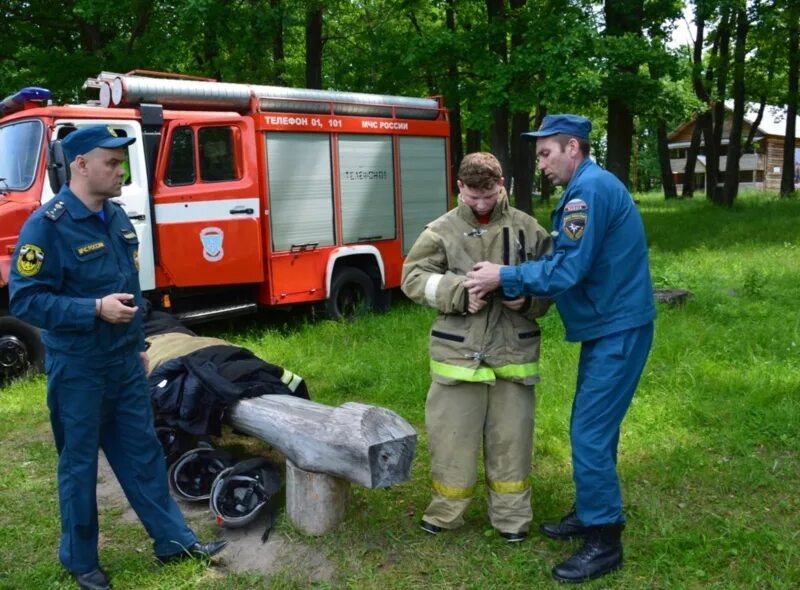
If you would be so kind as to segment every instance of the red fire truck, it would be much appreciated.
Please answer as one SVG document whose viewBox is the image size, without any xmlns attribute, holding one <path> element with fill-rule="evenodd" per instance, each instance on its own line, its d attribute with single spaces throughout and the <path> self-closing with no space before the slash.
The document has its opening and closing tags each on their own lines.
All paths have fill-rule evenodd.
<svg viewBox="0 0 800 590">
<path fill-rule="evenodd" d="M 8 275 L 19 230 L 32 211 L 52 197 L 68 176 L 59 141 L 75 128 L 92 124 L 107 124 L 117 135 L 137 137 L 128 150 L 129 174 L 118 201 L 125 209 L 138 233 L 141 286 L 156 307 L 169 309 L 188 322 L 254 311 L 257 307 L 319 302 L 334 319 L 344 316 L 355 303 L 377 310 L 388 306 L 388 290 L 399 285 L 403 258 L 426 223 L 447 211 L 449 199 L 449 122 L 441 100 L 238 84 L 137 71 L 122 75 L 105 72 L 85 83 L 99 91 L 99 99 L 84 105 L 51 105 L 47 89 L 26 88 L 0 102 L 0 368 L 6 376 L 41 362 L 41 345 L 36 330 L 8 315 Z"/>
</svg>

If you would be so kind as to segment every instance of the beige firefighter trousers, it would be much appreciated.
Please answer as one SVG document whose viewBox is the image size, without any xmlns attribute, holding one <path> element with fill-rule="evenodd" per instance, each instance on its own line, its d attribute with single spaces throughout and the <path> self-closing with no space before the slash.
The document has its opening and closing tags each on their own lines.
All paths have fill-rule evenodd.
<svg viewBox="0 0 800 590">
<path fill-rule="evenodd" d="M 530 495 L 530 477 L 532 457 L 534 414 L 534 387 L 497 379 L 495 385 L 464 382 L 450 386 L 432 382 L 426 404 L 426 427 L 431 458 L 433 497 L 423 516 L 424 521 L 446 529 L 455 529 L 464 523 L 463 514 L 471 502 L 477 478 L 477 466 L 482 442 L 488 493 L 488 511 L 491 523 L 500 532 L 516 533 L 528 531 L 532 518 Z"/>
</svg>

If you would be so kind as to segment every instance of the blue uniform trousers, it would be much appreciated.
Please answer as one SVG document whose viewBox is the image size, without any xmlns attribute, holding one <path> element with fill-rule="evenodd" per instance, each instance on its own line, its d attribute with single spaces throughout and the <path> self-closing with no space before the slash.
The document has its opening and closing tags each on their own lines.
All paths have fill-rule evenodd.
<svg viewBox="0 0 800 590">
<path fill-rule="evenodd" d="M 652 343 L 654 330 L 652 323 L 582 343 L 578 370 L 577 389 L 572 408 L 570 431 L 573 463 L 573 475 L 576 488 L 576 509 L 580 521 L 587 526 L 624 522 L 621 493 L 616 468 L 620 426 L 634 395 Z"/>
<path fill-rule="evenodd" d="M 77 357 L 48 352 L 46 363 L 48 378 L 48 403 L 56 446 L 59 454 L 58 481 L 61 523 L 60 561 L 72 573 L 85 573 L 98 567 L 98 524 L 96 494 L 98 447 L 102 448 L 128 500 L 153 540 L 156 556 L 177 553 L 197 540 L 169 492 L 162 448 L 156 436 L 144 370 L 139 355 L 133 348 L 91 366 Z"/>
</svg>

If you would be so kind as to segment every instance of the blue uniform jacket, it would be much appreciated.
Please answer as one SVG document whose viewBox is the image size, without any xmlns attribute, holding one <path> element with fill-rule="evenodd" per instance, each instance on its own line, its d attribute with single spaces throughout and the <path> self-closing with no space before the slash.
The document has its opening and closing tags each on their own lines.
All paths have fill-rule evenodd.
<svg viewBox="0 0 800 590">
<path fill-rule="evenodd" d="M 647 324 L 655 318 L 655 312 L 644 229 L 641 217 L 628 191 L 616 177 L 587 158 L 579 166 L 552 214 L 554 245 L 553 253 L 538 261 L 501 269 L 500 278 L 505 295 L 516 298 L 524 293 L 554 299 L 565 326 L 567 341 L 586 341 Z"/>
<path fill-rule="evenodd" d="M 129 219 L 120 206 L 110 201 L 104 201 L 105 222 L 87 208 L 65 185 L 50 202 L 36 210 L 23 226 L 11 266 L 10 283 L 10 310 L 13 315 L 43 329 L 42 338 L 48 351 L 80 357 L 84 363 L 102 365 L 104 360 L 126 349 L 145 351 L 141 309 L 142 298 L 138 277 L 138 239 Z M 97 318 L 95 300 L 112 293 L 132 293 L 140 310 L 130 323 L 112 324 Z"/>
</svg>

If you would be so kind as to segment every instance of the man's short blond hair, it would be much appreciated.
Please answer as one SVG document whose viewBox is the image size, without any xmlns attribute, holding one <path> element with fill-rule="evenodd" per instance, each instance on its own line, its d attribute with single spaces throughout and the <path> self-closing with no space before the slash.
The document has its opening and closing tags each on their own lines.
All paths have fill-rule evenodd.
<svg viewBox="0 0 800 590">
<path fill-rule="evenodd" d="M 462 183 L 468 187 L 478 189 L 490 189 L 500 184 L 503 178 L 503 174 L 501 164 L 493 154 L 485 152 L 476 152 L 465 155 L 461 162 L 458 173 L 458 178 Z"/>
</svg>

